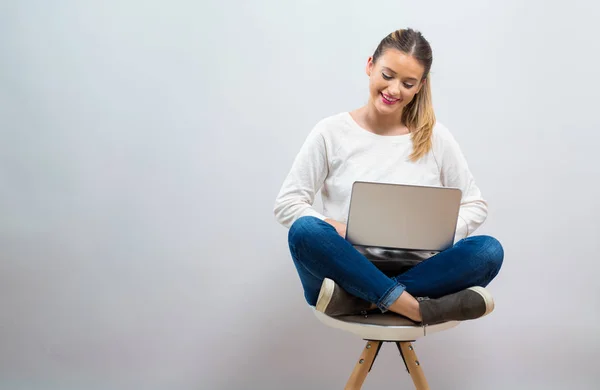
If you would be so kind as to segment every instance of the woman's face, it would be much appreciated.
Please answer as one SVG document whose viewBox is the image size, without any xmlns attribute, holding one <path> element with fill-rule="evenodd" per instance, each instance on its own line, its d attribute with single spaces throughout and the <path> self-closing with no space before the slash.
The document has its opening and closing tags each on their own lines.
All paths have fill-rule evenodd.
<svg viewBox="0 0 600 390">
<path fill-rule="evenodd" d="M 421 81 L 424 73 L 424 68 L 415 58 L 395 49 L 386 49 L 374 64 L 372 57 L 369 58 L 366 70 L 369 77 L 370 102 L 379 113 L 385 115 L 401 113 L 403 108 L 409 103 L 420 90 L 424 82 Z"/>
</svg>

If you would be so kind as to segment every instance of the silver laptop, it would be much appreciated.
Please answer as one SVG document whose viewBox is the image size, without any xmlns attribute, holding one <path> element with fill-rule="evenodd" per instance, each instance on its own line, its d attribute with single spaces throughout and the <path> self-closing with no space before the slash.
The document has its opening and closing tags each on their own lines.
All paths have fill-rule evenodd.
<svg viewBox="0 0 600 390">
<path fill-rule="evenodd" d="M 347 226 L 346 239 L 354 245 L 359 246 L 409 250 L 443 251 L 453 245 L 462 192 L 456 188 L 407 185 L 358 181 L 353 184 Z"/>
</svg>

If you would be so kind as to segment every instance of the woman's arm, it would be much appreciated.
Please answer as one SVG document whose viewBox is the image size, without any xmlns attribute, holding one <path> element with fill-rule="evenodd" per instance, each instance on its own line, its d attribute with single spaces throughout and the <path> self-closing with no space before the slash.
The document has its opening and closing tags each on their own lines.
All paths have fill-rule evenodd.
<svg viewBox="0 0 600 390">
<path fill-rule="evenodd" d="M 326 217 L 313 208 L 315 196 L 321 188 L 328 172 L 327 148 L 322 133 L 322 126 L 320 123 L 315 126 L 306 139 L 296 157 L 275 201 L 274 212 L 276 220 L 284 226 L 288 228 L 299 218 L 303 216 L 313 216 L 325 221 Z"/>
<path fill-rule="evenodd" d="M 475 183 L 474 177 L 469 169 L 467 162 L 458 144 L 450 132 L 443 125 L 437 124 L 434 133 L 434 152 L 440 171 L 442 185 L 446 187 L 452 187 L 461 189 L 462 193 L 462 197 L 456 231 L 455 242 L 470 235 L 485 221 L 488 212 L 487 203 L 483 198 L 479 189 Z"/>
</svg>

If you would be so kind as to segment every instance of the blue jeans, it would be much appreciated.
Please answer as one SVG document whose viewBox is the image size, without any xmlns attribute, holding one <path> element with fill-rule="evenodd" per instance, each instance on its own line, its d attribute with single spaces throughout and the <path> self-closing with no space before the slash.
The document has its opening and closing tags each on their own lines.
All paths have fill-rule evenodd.
<svg viewBox="0 0 600 390">
<path fill-rule="evenodd" d="M 405 291 L 414 296 L 425 296 L 435 298 L 450 294 L 475 286 L 486 287 L 498 273 L 502 265 L 504 254 L 502 246 L 496 239 L 489 236 L 478 236 L 468 237 L 457 242 L 453 247 L 438 253 L 414 266 L 407 271 L 395 276 L 388 276 L 338 234 L 333 226 L 315 217 L 300 217 L 290 228 L 288 238 L 290 251 L 304 290 L 306 301 L 311 305 L 315 306 L 323 278 L 332 279 L 347 292 L 374 304 L 383 312 Z"/>
</svg>

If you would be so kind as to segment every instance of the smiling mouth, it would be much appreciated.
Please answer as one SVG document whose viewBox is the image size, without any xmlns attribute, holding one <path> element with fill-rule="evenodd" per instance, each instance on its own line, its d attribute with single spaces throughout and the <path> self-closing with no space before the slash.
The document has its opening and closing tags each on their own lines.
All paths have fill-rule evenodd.
<svg viewBox="0 0 600 390">
<path fill-rule="evenodd" d="M 391 105 L 396 103 L 401 100 L 400 99 L 396 99 L 382 93 L 381 92 L 382 99 L 384 103 Z"/>
</svg>

